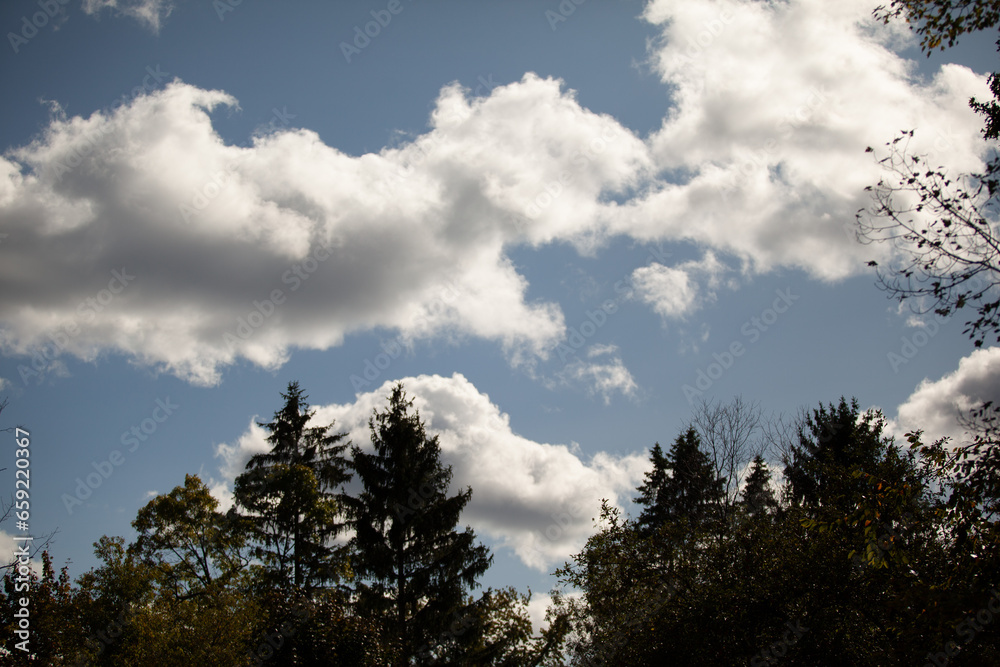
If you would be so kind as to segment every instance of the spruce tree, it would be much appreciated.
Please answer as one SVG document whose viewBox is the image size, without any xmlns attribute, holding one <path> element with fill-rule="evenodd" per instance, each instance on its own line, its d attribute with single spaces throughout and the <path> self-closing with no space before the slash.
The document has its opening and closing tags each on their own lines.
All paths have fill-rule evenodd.
<svg viewBox="0 0 1000 667">
<path fill-rule="evenodd" d="M 331 434 L 332 425 L 307 427 L 314 414 L 297 382 L 291 382 L 283 395 L 285 403 L 270 422 L 258 424 L 269 432 L 268 441 L 272 450 L 251 457 L 244 472 L 235 481 L 233 514 L 239 511 L 255 543 L 254 556 L 262 561 L 271 583 L 284 587 L 290 586 L 305 591 L 339 581 L 346 571 L 346 549 L 333 545 L 332 541 L 345 526 L 338 518 L 341 509 L 339 501 L 344 496 L 338 489 L 352 477 L 347 459 L 342 455 L 351 443 L 342 441 L 346 434 Z"/>
<path fill-rule="evenodd" d="M 471 488 L 448 497 L 451 467 L 442 465 L 437 436 L 428 438 L 418 413 L 409 413 L 413 399 L 407 400 L 401 384 L 394 386 L 388 407 L 384 412 L 375 411 L 369 423 L 373 448 L 371 454 L 353 447 L 354 466 L 363 488 L 359 496 L 348 500 L 354 533 L 352 568 L 360 581 L 356 589 L 361 610 L 387 619 L 388 633 L 399 649 L 395 664 L 434 664 L 437 657 L 445 652 L 441 644 L 452 641 L 456 633 L 448 629 L 468 616 L 466 592 L 488 568 L 493 558 L 486 547 L 476 543 L 474 532 L 468 527 L 460 533 L 456 529 L 461 511 L 471 499 Z"/>
<path fill-rule="evenodd" d="M 750 514 L 755 515 L 769 512 L 777 507 L 777 503 L 770 485 L 771 475 L 770 471 L 762 456 L 758 455 L 753 461 L 752 467 L 741 495 L 743 505 Z"/>
<path fill-rule="evenodd" d="M 799 444 L 791 446 L 791 458 L 785 462 L 784 476 L 788 482 L 788 494 L 791 500 L 812 506 L 836 504 L 847 508 L 853 507 L 864 488 L 864 481 L 852 472 L 874 473 L 885 455 L 891 439 L 883 435 L 885 421 L 880 413 L 872 411 L 861 413 L 856 398 L 849 403 L 842 397 L 837 405 L 821 406 L 807 415 L 799 429 Z"/>
<path fill-rule="evenodd" d="M 658 442 L 652 447 L 650 459 L 654 467 L 644 475 L 645 482 L 637 488 L 640 495 L 634 502 L 644 506 L 637 523 L 640 529 L 645 531 L 663 524 L 667 519 L 666 508 L 658 502 L 660 495 L 669 480 L 669 476 L 667 471 L 668 463 Z"/>
<path fill-rule="evenodd" d="M 646 477 L 646 481 L 639 489 L 642 495 L 636 502 L 646 505 L 637 523 L 641 531 L 654 530 L 664 523 L 686 521 L 691 527 L 702 526 L 715 515 L 714 510 L 722 500 L 724 493 L 724 480 L 717 476 L 708 458 L 701 449 L 699 436 L 693 427 L 689 427 L 686 432 L 678 436 L 666 457 L 656 445 L 652 454 L 653 470 Z"/>
</svg>

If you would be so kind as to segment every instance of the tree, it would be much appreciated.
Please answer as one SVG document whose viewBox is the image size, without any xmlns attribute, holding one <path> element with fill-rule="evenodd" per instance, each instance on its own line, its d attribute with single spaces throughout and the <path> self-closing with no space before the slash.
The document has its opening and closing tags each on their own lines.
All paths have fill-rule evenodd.
<svg viewBox="0 0 1000 667">
<path fill-rule="evenodd" d="M 762 456 L 768 448 L 763 435 L 762 415 L 759 403 L 746 401 L 738 396 L 726 404 L 703 400 L 696 407 L 692 422 L 698 433 L 703 448 L 712 464 L 716 477 L 724 481 L 724 492 L 721 499 L 723 515 L 728 518 L 739 497 L 745 471 L 754 458 Z"/>
<path fill-rule="evenodd" d="M 935 49 L 942 49 L 953 46 L 961 35 L 993 27 L 1000 21 L 1000 3 L 996 0 L 893 0 L 889 6 L 878 6 L 873 13 L 876 19 L 886 23 L 893 19 L 903 17 L 921 39 L 921 48 L 929 55 Z"/>
<path fill-rule="evenodd" d="M 332 544 L 332 540 L 344 529 L 344 523 L 338 519 L 343 492 L 337 490 L 351 478 L 348 460 L 342 455 L 351 443 L 342 441 L 346 434 L 330 434 L 333 425 L 307 427 L 314 414 L 297 382 L 291 382 L 283 396 L 285 403 L 270 422 L 258 424 L 269 432 L 267 440 L 272 450 L 251 457 L 244 472 L 235 480 L 233 518 L 242 517 L 255 543 L 254 556 L 263 562 L 273 583 L 308 590 L 331 582 L 336 583 L 348 574 L 345 549 Z"/>
<path fill-rule="evenodd" d="M 879 161 L 889 173 L 875 186 L 866 188 L 873 195 L 874 207 L 857 212 L 858 238 L 864 244 L 886 243 L 891 245 L 896 255 L 888 267 L 883 268 L 873 261 L 879 286 L 901 302 L 907 300 L 921 313 L 932 311 L 945 318 L 967 305 L 975 305 L 977 318 L 968 322 L 966 331 L 977 347 L 982 345 L 986 336 L 996 334 L 1000 343 L 1000 299 L 991 299 L 1000 280 L 1000 241 L 994 227 L 1000 190 L 1000 160 L 993 160 L 983 174 L 969 174 L 950 179 L 943 168 L 926 166 L 920 156 L 908 154 L 907 145 L 914 132 L 910 130 L 888 143 L 889 155 Z"/>
<path fill-rule="evenodd" d="M 139 533 L 137 541 L 129 548 L 158 572 L 161 585 L 179 600 L 212 594 L 229 585 L 244 573 L 248 564 L 245 548 L 247 537 L 233 519 L 217 511 L 218 502 L 196 475 L 186 475 L 184 486 L 175 487 L 169 494 L 157 496 L 139 511 L 131 526 Z"/>
<path fill-rule="evenodd" d="M 363 488 L 358 497 L 347 499 L 354 536 L 352 540 L 354 572 L 361 581 L 356 587 L 361 610 L 384 617 L 397 652 L 396 665 L 407 665 L 419 657 L 419 664 L 432 664 L 445 649 L 438 644 L 439 637 L 446 645 L 454 640 L 447 629 L 466 615 L 465 593 L 488 568 L 493 558 L 486 547 L 475 543 L 475 535 L 470 527 L 459 533 L 456 529 L 461 512 L 471 498 L 471 488 L 448 497 L 451 467 L 442 465 L 437 436 L 428 438 L 418 413 L 409 414 L 413 401 L 406 398 L 402 384 L 395 385 L 389 398 L 389 405 L 384 412 L 375 411 L 369 422 L 373 451 L 368 453 L 353 447 L 354 466 Z"/>
<path fill-rule="evenodd" d="M 111 666 L 127 664 L 125 657 L 131 644 L 141 637 L 143 624 L 137 621 L 141 616 L 142 610 L 152 608 L 156 595 L 155 570 L 133 552 L 129 554 L 123 538 L 103 536 L 94 544 L 96 557 L 104 564 L 85 573 L 78 578 L 79 604 L 90 638 L 88 645 L 92 652 L 90 664 Z"/>
<path fill-rule="evenodd" d="M 652 469 L 644 474 L 644 481 L 637 489 L 639 495 L 635 500 L 636 504 L 644 506 L 638 521 L 643 530 L 648 531 L 668 521 L 668 514 L 665 502 L 660 499 L 661 494 L 665 494 L 669 480 L 668 467 L 668 462 L 658 441 L 653 447 L 650 454 Z"/>
<path fill-rule="evenodd" d="M 985 126 L 983 132 L 984 139 L 995 140 L 1000 138 L 1000 105 L 998 101 L 1000 97 L 1000 75 L 994 71 L 988 78 L 988 82 L 993 99 L 986 102 L 980 102 L 974 98 L 970 99 L 970 107 L 978 113 L 985 117 Z M 996 173 L 996 166 L 991 163 L 989 172 Z M 1000 48 L 1000 40 L 998 40 L 998 48 Z"/>
<path fill-rule="evenodd" d="M 646 506 L 636 523 L 642 531 L 655 530 L 666 522 L 683 522 L 692 527 L 700 526 L 715 518 L 724 494 L 725 480 L 718 477 L 712 464 L 701 448 L 700 438 L 693 426 L 677 437 L 668 455 L 664 457 L 657 444 L 652 452 L 653 470 L 647 473 L 645 483 L 639 487 L 640 495 L 636 502 Z"/>
<path fill-rule="evenodd" d="M 838 405 L 821 406 L 806 414 L 799 428 L 799 444 L 791 448 L 791 459 L 785 461 L 784 475 L 789 485 L 788 490 L 791 500 L 812 506 L 836 504 L 841 507 L 852 506 L 863 486 L 850 474 L 857 470 L 874 473 L 888 443 L 888 439 L 883 434 L 886 425 L 881 413 L 869 411 L 861 415 L 856 398 L 849 403 L 842 396 Z"/>
<path fill-rule="evenodd" d="M 818 666 L 904 664 L 921 664 L 953 638 L 958 620 L 982 607 L 986 596 L 955 593 L 951 588 L 958 581 L 946 567 L 948 552 L 941 538 L 945 528 L 935 512 L 935 481 L 921 472 L 912 456 L 883 435 L 884 421 L 877 412 L 861 414 L 856 402 L 841 401 L 805 414 L 798 428 L 799 442 L 790 448 L 792 480 L 784 502 L 773 512 L 736 511 L 715 529 L 714 540 L 671 531 L 677 525 L 669 520 L 657 532 L 644 535 L 632 522 L 604 504 L 600 529 L 557 575 L 582 595 L 557 599 L 557 610 L 567 612 L 571 628 L 567 649 L 572 665 L 727 664 L 770 664 Z M 768 472 L 762 456 L 751 466 L 742 501 L 766 495 Z M 984 666 L 994 654 L 978 648 L 963 655 L 983 656 Z M 679 438 L 690 449 L 690 431 Z"/>
<path fill-rule="evenodd" d="M 778 507 L 771 485 L 771 473 L 762 456 L 758 455 L 754 459 L 744 487 L 741 493 L 742 504 L 750 514 L 754 514 L 771 512 Z"/>
<path fill-rule="evenodd" d="M 72 588 L 67 568 L 63 567 L 56 578 L 49 551 L 42 551 L 42 574 L 40 578 L 33 570 L 21 575 L 15 567 L 3 575 L 0 590 L 0 629 L 7 638 L 3 647 L 10 653 L 5 657 L 0 652 L 0 665 L 69 665 L 72 661 L 88 657 L 90 653 L 85 649 L 86 633 L 83 619 L 76 605 L 76 597 Z M 26 638 L 18 637 L 15 631 L 25 629 L 20 624 L 23 610 L 27 610 L 28 632 Z M 16 645 L 23 643 L 24 650 Z"/>
</svg>

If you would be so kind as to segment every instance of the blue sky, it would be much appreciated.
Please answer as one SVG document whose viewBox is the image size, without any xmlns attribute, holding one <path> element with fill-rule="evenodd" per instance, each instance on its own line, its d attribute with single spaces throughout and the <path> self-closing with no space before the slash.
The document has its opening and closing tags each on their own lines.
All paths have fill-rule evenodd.
<svg viewBox="0 0 1000 667">
<path fill-rule="evenodd" d="M 880 171 L 865 146 L 881 147 L 904 129 L 917 129 L 912 148 L 958 171 L 982 166 L 981 123 L 965 104 L 971 95 L 988 96 L 984 75 L 996 67 L 994 35 L 973 35 L 943 54 L 923 57 L 905 26 L 873 24 L 869 2 L 699 0 L 642 2 L 212 2 L 176 0 L 17 1 L 0 6 L 0 83 L 4 90 L 0 167 L 0 393 L 11 401 L 2 419 L 32 432 L 32 532 L 58 530 L 53 555 L 76 575 L 94 565 L 91 544 L 103 534 L 131 536 L 130 522 L 143 504 L 197 472 L 226 504 L 233 477 L 263 440 L 252 421 L 271 417 L 289 380 L 299 380 L 322 417 L 365 444 L 367 418 L 402 379 L 455 469 L 455 483 L 474 491 L 465 519 L 494 550 L 494 566 L 483 583 L 546 592 L 555 582 L 549 573 L 583 545 L 602 496 L 627 509 L 653 442 L 670 443 L 691 419 L 694 399 L 727 401 L 740 394 L 776 416 L 847 396 L 883 409 L 898 434 L 916 426 L 934 435 L 960 435 L 954 417 L 970 401 L 995 397 L 1000 360 L 993 347 L 974 353 L 959 318 L 923 322 L 878 291 L 866 260 L 890 261 L 887 249 L 856 244 L 851 227 Z M 78 504 L 77 485 L 117 452 L 118 465 Z"/>
</svg>

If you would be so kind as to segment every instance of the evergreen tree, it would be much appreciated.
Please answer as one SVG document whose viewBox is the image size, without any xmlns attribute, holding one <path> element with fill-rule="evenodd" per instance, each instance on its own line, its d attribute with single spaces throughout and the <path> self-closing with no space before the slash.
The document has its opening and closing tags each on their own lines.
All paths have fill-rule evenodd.
<svg viewBox="0 0 1000 667">
<path fill-rule="evenodd" d="M 851 507 L 864 486 L 856 476 L 844 473 L 853 471 L 873 473 L 881 460 L 888 445 L 888 439 L 882 435 L 886 423 L 880 413 L 874 412 L 861 413 L 856 398 L 849 404 L 842 396 L 838 405 L 822 406 L 807 415 L 799 429 L 799 444 L 791 446 L 791 459 L 786 461 L 785 472 L 790 499 L 808 505 L 839 503 Z"/>
<path fill-rule="evenodd" d="M 330 434 L 333 425 L 306 427 L 314 414 L 297 382 L 291 382 L 283 396 L 285 404 L 271 422 L 258 424 L 269 431 L 270 452 L 255 455 L 248 461 L 245 472 L 235 479 L 234 512 L 239 509 L 255 542 L 254 555 L 263 562 L 272 583 L 307 590 L 339 580 L 346 572 L 346 550 L 330 543 L 345 526 L 338 518 L 343 493 L 336 490 L 352 478 L 347 460 L 343 455 L 350 442 L 341 443 L 346 434 Z"/>
<path fill-rule="evenodd" d="M 641 496 L 636 502 L 646 505 L 637 522 L 640 531 L 654 530 L 666 522 L 686 521 L 692 527 L 704 524 L 714 515 L 713 506 L 717 506 L 724 496 L 724 480 L 717 477 L 710 461 L 700 447 L 700 438 L 693 427 L 689 427 L 686 432 L 678 436 L 666 458 L 657 444 L 652 452 L 653 470 L 647 473 L 646 481 L 639 489 Z"/>
<path fill-rule="evenodd" d="M 744 488 L 742 492 L 742 503 L 750 514 L 765 513 L 776 508 L 777 503 L 770 485 L 771 475 L 770 471 L 762 456 L 758 455 L 754 460 Z"/>
<path fill-rule="evenodd" d="M 354 573 L 363 581 L 357 587 L 359 608 L 387 619 L 388 635 L 397 645 L 396 665 L 409 665 L 413 659 L 422 664 L 433 664 L 445 651 L 441 644 L 454 640 L 450 626 L 468 616 L 465 593 L 487 569 L 493 559 L 486 547 L 475 543 L 475 534 L 470 528 L 456 532 L 460 514 L 471 497 L 471 488 L 448 497 L 451 469 L 441 464 L 438 437 L 428 438 L 418 413 L 409 414 L 413 399 L 407 401 L 401 383 L 393 388 L 386 412 L 375 411 L 369 423 L 374 452 L 366 453 L 353 447 L 354 466 L 363 487 L 359 497 L 348 500 L 355 536 L 352 541 Z"/>
<path fill-rule="evenodd" d="M 668 462 L 658 441 L 652 448 L 650 458 L 653 468 L 644 475 L 645 482 L 637 488 L 640 494 L 635 503 L 644 506 L 637 523 L 643 530 L 661 525 L 667 520 L 666 509 L 659 501 L 660 494 L 665 489 L 669 479 L 667 472 Z"/>
</svg>

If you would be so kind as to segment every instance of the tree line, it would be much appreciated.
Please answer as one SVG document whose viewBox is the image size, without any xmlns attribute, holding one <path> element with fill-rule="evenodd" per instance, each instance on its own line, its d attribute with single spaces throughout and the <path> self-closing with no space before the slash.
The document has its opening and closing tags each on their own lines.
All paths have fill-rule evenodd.
<svg viewBox="0 0 1000 667">
<path fill-rule="evenodd" d="M 442 464 L 437 436 L 429 437 L 401 384 L 394 386 L 385 410 L 370 417 L 371 452 L 352 445 L 330 426 L 310 425 L 314 415 L 300 386 L 291 382 L 273 419 L 263 424 L 270 450 L 252 456 L 234 484 L 232 509 L 224 513 L 204 482 L 194 475 L 140 509 L 132 523 L 138 537 L 128 545 L 122 537 L 103 537 L 93 546 L 101 563 L 71 583 L 66 567 L 56 576 L 49 551 L 42 552 L 42 576 L 30 575 L 27 590 L 18 585 L 15 568 L 8 566 L 0 593 L 0 625 L 13 637 L 21 597 L 28 597 L 32 616 L 31 653 L 8 652 L 0 657 L 2 664 L 91 665 L 287 665 L 538 664 L 558 647 L 547 632 L 534 638 L 526 606 L 529 599 L 512 588 L 471 594 L 493 557 L 470 528 L 459 529 L 460 514 L 472 496 L 469 488 L 449 496 L 451 468 Z M 357 476 L 361 491 L 351 496 L 344 486 Z"/>
<path fill-rule="evenodd" d="M 0 662 L 12 665 L 608 665 L 996 665 L 1000 660 L 998 497 L 1000 482 L 997 411 L 985 405 L 968 416 L 968 443 L 926 442 L 913 431 L 900 444 L 887 434 L 884 416 L 845 399 L 805 412 L 794 423 L 764 420 L 757 404 L 738 398 L 727 404 L 703 403 L 669 448 L 652 446 L 649 470 L 636 490 L 634 518 L 605 502 L 593 533 L 579 553 L 559 569 L 545 628 L 535 634 L 526 608 L 531 596 L 510 588 L 473 593 L 493 556 L 459 520 L 473 490 L 450 491 L 451 472 L 400 383 L 370 419 L 371 450 L 354 447 L 330 426 L 314 426 L 306 395 L 294 381 L 266 429 L 269 450 L 252 456 L 234 483 L 233 507 L 225 513 L 197 475 L 140 508 L 133 523 L 137 538 L 103 537 L 94 545 L 100 564 L 71 582 L 66 567 L 56 574 L 49 551 L 42 554 L 43 571 L 20 590 L 9 566 L 0 591 L 0 627 L 12 637 L 23 596 L 32 612 L 31 654 L 7 650 Z M 356 477 L 361 490 L 352 495 L 344 489 Z"/>
</svg>

